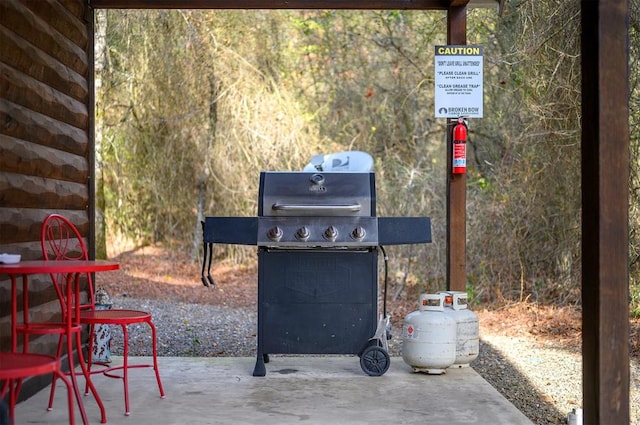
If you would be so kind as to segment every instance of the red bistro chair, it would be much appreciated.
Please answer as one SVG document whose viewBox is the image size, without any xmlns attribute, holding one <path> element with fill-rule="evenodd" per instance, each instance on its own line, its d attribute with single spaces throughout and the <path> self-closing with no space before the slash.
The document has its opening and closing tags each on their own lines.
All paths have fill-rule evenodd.
<svg viewBox="0 0 640 425">
<path fill-rule="evenodd" d="M 23 379 L 31 376 L 44 375 L 52 373 L 57 377 L 63 380 L 67 388 L 68 405 L 69 413 L 69 422 L 71 425 L 75 424 L 74 417 L 73 393 L 71 384 L 61 371 L 60 364 L 60 360 L 54 357 L 46 355 L 29 353 L 18 353 L 0 352 L 0 381 L 5 381 L 0 390 L 0 397 L 4 397 L 8 390 L 9 393 L 9 415 L 10 421 L 15 422 L 15 406 L 21 385 Z"/>
<path fill-rule="evenodd" d="M 128 383 L 128 372 L 129 368 L 152 367 L 154 370 L 161 398 L 166 398 L 160 378 L 157 357 L 156 329 L 150 313 L 144 311 L 119 309 L 99 310 L 95 308 L 94 289 L 91 275 L 87 273 L 88 289 L 88 299 L 85 304 L 81 304 L 79 322 L 89 326 L 89 342 L 87 360 L 87 368 L 91 374 L 94 337 L 94 326 L 99 325 L 117 325 L 121 327 L 123 334 L 123 365 L 112 367 L 99 371 L 110 377 L 123 379 L 124 388 L 125 415 L 130 415 L 130 409 Z M 57 214 L 51 214 L 43 221 L 41 236 L 42 251 L 45 260 L 88 260 L 87 250 L 83 239 L 76 227 L 66 218 Z M 128 326 L 136 323 L 147 323 L 152 331 L 153 364 L 129 364 L 128 351 Z M 67 276 L 50 275 L 59 297 L 63 300 L 64 294 L 61 285 Z M 52 406 L 55 388 L 55 375 L 51 391 L 49 409 Z M 58 355 L 60 355 L 62 347 L 61 342 L 58 347 Z M 81 346 L 76 348 L 81 351 Z"/>
</svg>

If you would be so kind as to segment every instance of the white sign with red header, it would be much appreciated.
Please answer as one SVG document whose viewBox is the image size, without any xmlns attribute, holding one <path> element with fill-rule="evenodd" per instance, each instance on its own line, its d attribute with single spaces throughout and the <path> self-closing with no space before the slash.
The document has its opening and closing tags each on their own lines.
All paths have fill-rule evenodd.
<svg viewBox="0 0 640 425">
<path fill-rule="evenodd" d="M 483 46 L 469 45 L 446 45 L 444 46 L 435 46 L 435 118 L 456 118 L 461 116 L 469 118 L 483 118 Z"/>
</svg>

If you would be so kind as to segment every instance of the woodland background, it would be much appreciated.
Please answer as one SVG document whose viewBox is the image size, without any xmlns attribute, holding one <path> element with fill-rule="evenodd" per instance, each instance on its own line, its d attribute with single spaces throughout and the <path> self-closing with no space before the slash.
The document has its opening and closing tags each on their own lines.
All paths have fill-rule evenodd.
<svg viewBox="0 0 640 425">
<path fill-rule="evenodd" d="M 420 291 L 435 291 L 445 286 L 446 120 L 433 118 L 434 45 L 446 44 L 446 12 L 429 11 L 307 11 L 100 10 L 96 12 L 96 73 L 97 207 L 99 222 L 98 256 L 106 256 L 106 240 L 163 245 L 190 252 L 195 262 L 200 254 L 200 221 L 204 215 L 255 216 L 257 209 L 258 174 L 263 170 L 301 170 L 313 154 L 362 149 L 374 156 L 379 216 L 427 215 L 432 219 L 433 243 L 423 246 L 389 247 L 391 289 L 396 296 L 409 286 L 418 285 Z M 581 267 L 580 136 L 580 1 L 509 0 L 501 16 L 493 9 L 469 9 L 467 42 L 484 46 L 484 118 L 469 120 L 467 192 L 467 259 L 468 291 L 473 302 L 487 304 L 521 300 L 576 306 L 580 304 Z M 630 187 L 630 304 L 633 315 L 640 315 L 640 139 L 639 59 L 640 55 L 640 0 L 631 0 L 629 84 L 631 152 Z M 216 254 L 220 261 L 255 263 L 255 247 L 218 246 Z"/>
</svg>

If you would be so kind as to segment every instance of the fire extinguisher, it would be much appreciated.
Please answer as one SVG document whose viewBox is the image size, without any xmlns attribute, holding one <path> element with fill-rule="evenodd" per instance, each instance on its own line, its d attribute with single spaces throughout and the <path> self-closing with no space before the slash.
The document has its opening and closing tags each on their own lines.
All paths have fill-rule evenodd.
<svg viewBox="0 0 640 425">
<path fill-rule="evenodd" d="M 458 123 L 453 130 L 453 153 L 452 174 L 466 174 L 466 151 L 467 129 L 463 117 L 458 117 Z"/>
</svg>

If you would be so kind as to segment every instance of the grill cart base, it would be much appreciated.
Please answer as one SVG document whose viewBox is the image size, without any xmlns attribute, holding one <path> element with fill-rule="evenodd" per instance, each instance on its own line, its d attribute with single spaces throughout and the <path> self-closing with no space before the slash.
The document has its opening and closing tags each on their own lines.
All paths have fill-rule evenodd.
<svg viewBox="0 0 640 425">
<path fill-rule="evenodd" d="M 263 376 L 267 373 L 263 364 L 269 354 L 362 354 L 376 331 L 377 317 L 377 249 L 357 250 L 272 250 L 261 248 L 259 252 L 258 293 L 258 335 L 257 358 L 253 376 Z"/>
</svg>

